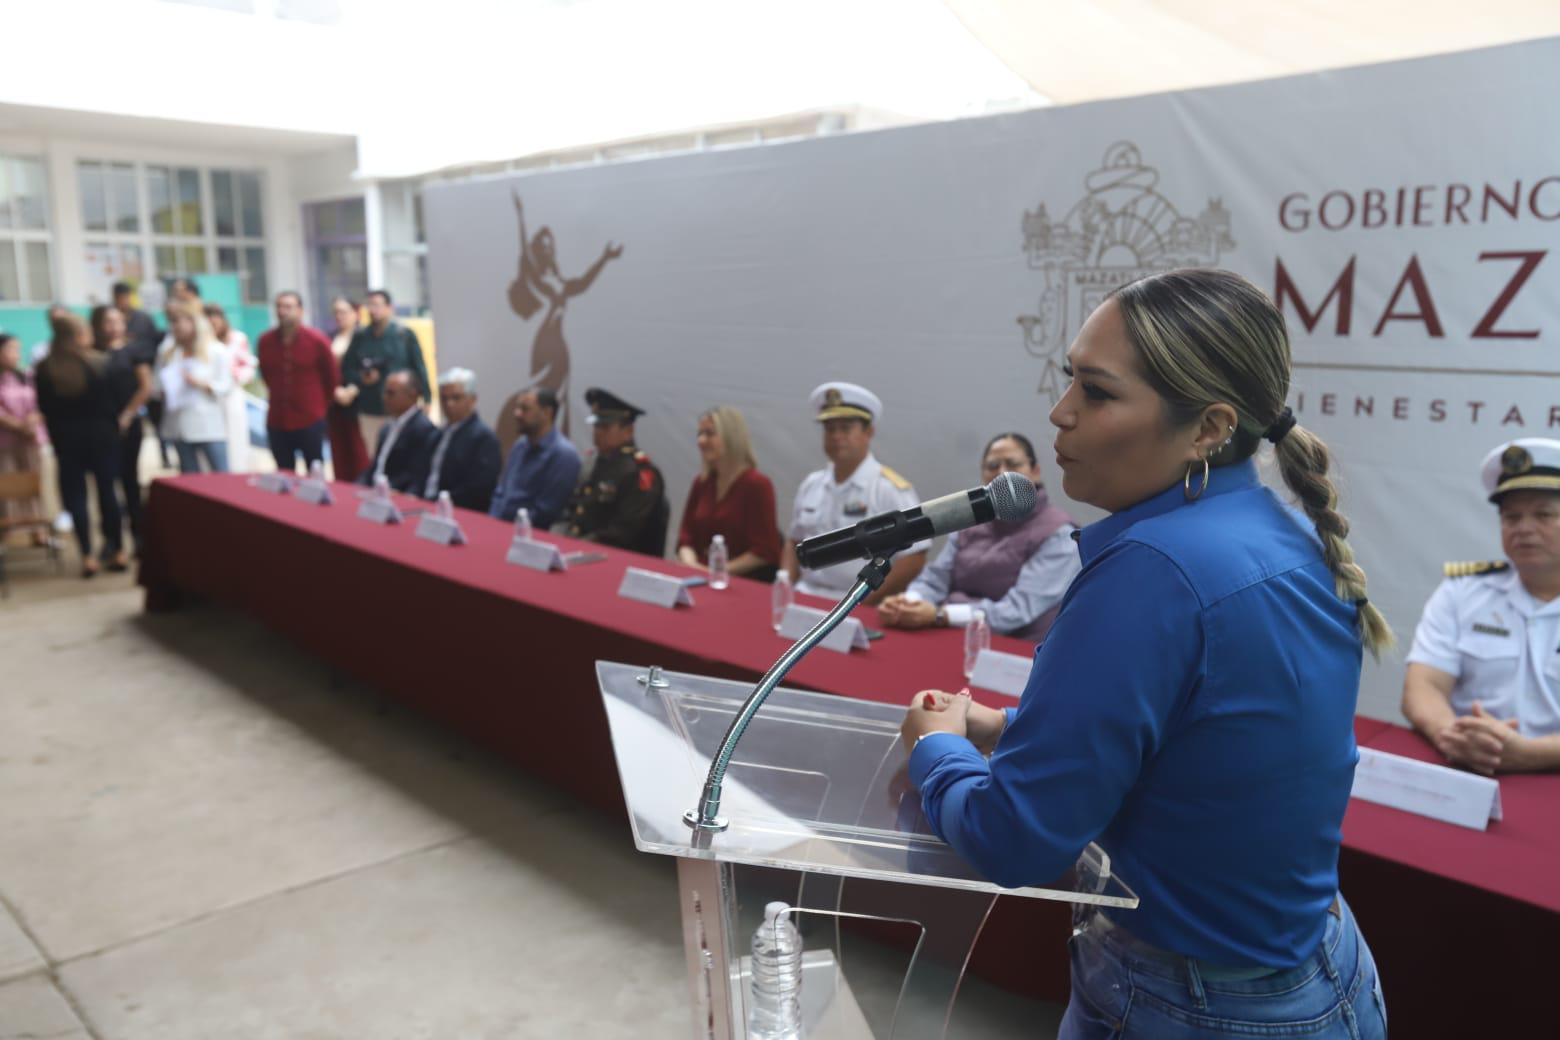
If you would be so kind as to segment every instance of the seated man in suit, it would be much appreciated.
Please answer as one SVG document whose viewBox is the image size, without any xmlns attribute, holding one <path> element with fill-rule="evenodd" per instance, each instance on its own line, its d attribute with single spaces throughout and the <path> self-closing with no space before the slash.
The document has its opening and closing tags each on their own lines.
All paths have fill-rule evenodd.
<svg viewBox="0 0 1560 1040">
<path fill-rule="evenodd" d="M 457 367 L 446 371 L 439 379 L 440 404 L 446 421 L 435 442 L 426 479 L 420 493 L 427 499 L 436 499 L 441 491 L 449 492 L 453 504 L 458 507 L 486 512 L 489 508 L 500 466 L 500 447 L 496 436 L 477 414 L 476 376 L 470 369 Z"/>
<path fill-rule="evenodd" d="M 379 430 L 372 464 L 359 479 L 359 483 L 371 485 L 379 475 L 385 476 L 393 490 L 416 494 L 424 488 L 435 442 L 439 432 L 420 407 L 418 385 L 409 369 L 393 373 L 384 380 L 383 400 L 389 422 Z"/>
</svg>

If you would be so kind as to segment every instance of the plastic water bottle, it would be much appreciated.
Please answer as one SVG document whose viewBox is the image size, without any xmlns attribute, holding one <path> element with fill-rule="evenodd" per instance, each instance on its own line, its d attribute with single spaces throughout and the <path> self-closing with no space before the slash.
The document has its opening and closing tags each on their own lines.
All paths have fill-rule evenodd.
<svg viewBox="0 0 1560 1040">
<path fill-rule="evenodd" d="M 780 569 L 777 574 L 772 585 L 772 627 L 778 632 L 781 628 L 784 616 L 794 600 L 794 591 L 788 570 Z"/>
<path fill-rule="evenodd" d="M 324 482 L 324 475 L 323 464 L 321 460 L 313 460 L 309 466 L 309 479 L 313 481 L 320 482 Z"/>
<path fill-rule="evenodd" d="M 448 491 L 440 491 L 438 497 L 436 505 L 436 515 L 438 519 L 446 521 L 454 520 L 453 505 L 452 500 Z"/>
<path fill-rule="evenodd" d="M 748 1040 L 801 1040 L 802 940 L 788 912 L 790 908 L 785 902 L 772 902 L 765 906 L 765 919 L 753 936 L 751 962 L 752 1002 L 748 1017 Z"/>
<path fill-rule="evenodd" d="M 729 585 L 729 566 L 728 553 L 725 541 L 722 535 L 715 534 L 708 552 L 709 580 L 710 587 L 715 590 L 726 589 Z"/>
<path fill-rule="evenodd" d="M 972 617 L 965 631 L 964 652 L 964 676 L 969 679 L 973 674 L 980 651 L 990 649 L 991 635 L 984 611 L 978 609 L 973 612 Z"/>
<path fill-rule="evenodd" d="M 373 494 L 375 499 L 380 501 L 387 502 L 390 500 L 390 485 L 387 477 L 381 474 L 375 477 L 373 485 Z"/>
<path fill-rule="evenodd" d="M 514 538 L 529 541 L 532 537 L 532 524 L 530 515 L 527 508 L 522 507 L 517 510 L 515 518 Z"/>
</svg>

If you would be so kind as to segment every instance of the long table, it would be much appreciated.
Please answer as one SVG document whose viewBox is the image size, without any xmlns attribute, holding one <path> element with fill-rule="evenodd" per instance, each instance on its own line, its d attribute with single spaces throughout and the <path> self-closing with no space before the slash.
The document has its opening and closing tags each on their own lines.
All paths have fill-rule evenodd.
<svg viewBox="0 0 1560 1040">
<path fill-rule="evenodd" d="M 563 548 L 600 550 L 606 560 L 547 574 L 504 564 L 512 527 L 482 515 L 456 511 L 469 542 L 452 548 L 414 537 L 414 520 L 390 527 L 356 519 L 356 487 L 335 485 L 336 504 L 326 508 L 262 491 L 241 476 L 207 475 L 156 480 L 150 492 L 140 576 L 149 610 L 172 609 L 190 595 L 242 610 L 330 663 L 600 807 L 621 812 L 622 801 L 594 676 L 594 660 L 612 659 L 748 681 L 765 671 L 786 644 L 772 631 L 770 587 L 735 578 L 727 590 L 694 589 L 695 607 L 668 610 L 615 595 L 627 565 L 683 576 L 693 572 L 677 563 L 539 534 Z M 1396 1035 L 1410 1038 L 1542 1035 L 1555 1021 L 1546 990 L 1560 964 L 1560 776 L 1502 777 L 1504 820 L 1479 833 L 1355 800 L 1349 804 L 1340 867 L 1343 887 L 1378 958 Z M 816 652 L 795 668 L 786 683 L 833 694 L 904 704 L 922 688 L 959 689 L 962 677 L 962 631 L 889 631 L 866 652 Z M 1000 983 L 1057 999 L 1064 998 L 1066 918 L 1058 904 L 1004 898 L 989 921 L 972 967 Z M 1360 745 L 1432 760 L 1435 753 L 1410 730 L 1359 717 L 1354 728 Z M 995 636 L 993 648 L 1028 655 L 1031 645 Z M 975 698 L 994 707 L 1014 703 L 998 693 L 976 689 Z"/>
</svg>

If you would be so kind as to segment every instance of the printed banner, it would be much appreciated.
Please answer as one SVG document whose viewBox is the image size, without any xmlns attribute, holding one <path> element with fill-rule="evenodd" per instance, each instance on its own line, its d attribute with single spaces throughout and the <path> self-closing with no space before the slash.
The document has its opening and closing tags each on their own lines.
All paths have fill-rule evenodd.
<svg viewBox="0 0 1560 1040">
<path fill-rule="evenodd" d="M 1290 405 L 1333 449 L 1353 541 L 1379 603 L 1406 645 L 1444 560 L 1499 557 L 1499 525 L 1478 484 L 1477 464 L 1500 441 L 1560 432 L 1560 213 L 1560 39 L 1234 86 L 782 144 L 431 186 L 426 195 L 431 285 L 444 359 L 478 371 L 483 414 L 509 443 L 516 433 L 505 402 L 527 385 L 565 393 L 569 435 L 588 448 L 591 431 L 580 421 L 585 388 L 602 386 L 644 409 L 638 441 L 665 473 L 676 520 L 696 469 L 695 419 L 714 404 L 734 404 L 748 416 L 760 465 L 774 480 L 785 527 L 796 485 L 824 462 L 807 392 L 828 378 L 864 383 L 885 401 L 874 452 L 931 497 L 980 482 L 979 453 L 990 435 L 1016 429 L 1035 440 L 1053 497 L 1085 522 L 1098 513 L 1065 501 L 1050 448 L 1049 408 L 1064 385 L 1059 362 L 1083 319 L 1110 289 L 1144 273 L 1195 264 L 1236 269 L 1274 295 L 1290 323 L 1296 369 Z M 1367 671 L 1360 701 L 1364 714 L 1397 719 L 1402 650 Z"/>
</svg>

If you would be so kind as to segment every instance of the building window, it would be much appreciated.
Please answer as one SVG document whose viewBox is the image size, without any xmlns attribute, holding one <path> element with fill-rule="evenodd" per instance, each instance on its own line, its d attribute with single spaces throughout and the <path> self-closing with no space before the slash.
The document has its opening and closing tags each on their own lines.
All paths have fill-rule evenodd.
<svg viewBox="0 0 1560 1040">
<path fill-rule="evenodd" d="M 53 297 L 52 238 L 50 231 L 46 168 L 43 160 L 0 155 L 0 302 L 45 303 Z"/>
<path fill-rule="evenodd" d="M 257 171 L 163 165 L 83 161 L 77 164 L 83 226 L 89 237 L 85 250 L 92 295 L 105 300 L 112 282 L 231 272 L 239 276 L 241 297 L 245 303 L 265 303 L 268 298 L 261 177 Z"/>
</svg>

